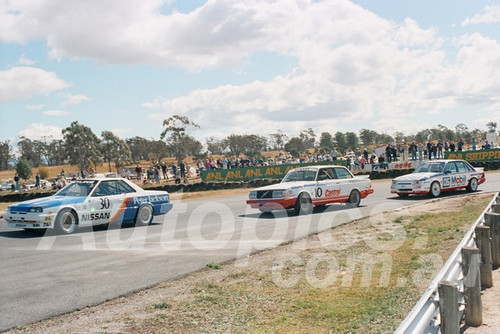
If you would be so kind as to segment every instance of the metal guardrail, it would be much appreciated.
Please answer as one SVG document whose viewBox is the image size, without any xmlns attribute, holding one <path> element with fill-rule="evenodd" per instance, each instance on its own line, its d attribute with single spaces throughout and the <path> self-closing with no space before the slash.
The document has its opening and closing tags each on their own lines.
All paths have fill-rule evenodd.
<svg viewBox="0 0 500 334">
<path fill-rule="evenodd" d="M 421 298 L 396 330 L 395 334 L 426 333 L 432 334 L 440 332 L 440 323 L 438 285 L 440 281 L 452 281 L 457 283 L 459 292 L 460 312 L 459 316 L 462 318 L 464 311 L 463 279 L 464 279 L 461 266 L 462 262 L 461 248 L 466 247 L 475 247 L 476 245 L 474 236 L 475 228 L 480 225 L 484 225 L 484 214 L 491 211 L 492 204 L 496 204 L 497 198 L 500 198 L 500 193 L 497 193 L 486 208 L 468 231 L 458 246 L 440 271 L 423 294 Z"/>
</svg>

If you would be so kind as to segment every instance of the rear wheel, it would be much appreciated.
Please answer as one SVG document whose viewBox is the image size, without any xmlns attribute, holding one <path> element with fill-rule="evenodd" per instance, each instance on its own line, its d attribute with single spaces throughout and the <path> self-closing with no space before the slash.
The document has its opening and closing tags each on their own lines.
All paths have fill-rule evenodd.
<svg viewBox="0 0 500 334">
<path fill-rule="evenodd" d="M 142 205 L 138 210 L 137 215 L 135 220 L 136 224 L 136 226 L 146 226 L 150 224 L 152 222 L 153 218 L 153 208 L 149 205 Z"/>
<path fill-rule="evenodd" d="M 76 214 L 70 209 L 62 209 L 58 214 L 56 218 L 54 228 L 56 232 L 64 234 L 70 234 L 74 232 L 77 228 L 78 223 Z"/>
<path fill-rule="evenodd" d="M 439 183 L 439 182 L 436 181 L 432 183 L 430 189 L 430 196 L 435 198 L 440 196 L 441 192 L 441 187 Z"/>
<path fill-rule="evenodd" d="M 478 186 L 478 182 L 476 178 L 472 178 L 469 182 L 466 189 L 469 192 L 473 192 L 477 191 Z"/>
<path fill-rule="evenodd" d="M 301 193 L 298 197 L 295 205 L 294 210 L 297 215 L 306 215 L 312 213 L 313 209 L 313 206 L 311 198 L 309 194 L 304 192 L 305 193 Z"/>
<path fill-rule="evenodd" d="M 352 190 L 349 196 L 349 198 L 347 202 L 348 206 L 355 207 L 359 206 L 360 204 L 361 199 L 361 195 L 359 191 L 355 189 L 353 190 Z"/>
</svg>

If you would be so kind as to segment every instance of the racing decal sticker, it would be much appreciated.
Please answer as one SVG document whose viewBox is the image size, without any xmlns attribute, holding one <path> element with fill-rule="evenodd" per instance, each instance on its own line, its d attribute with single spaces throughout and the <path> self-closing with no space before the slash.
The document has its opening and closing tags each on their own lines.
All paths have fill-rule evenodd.
<svg viewBox="0 0 500 334">
<path fill-rule="evenodd" d="M 83 214 L 82 217 L 82 221 L 91 221 L 98 220 L 109 219 L 111 213 L 110 211 L 106 211 L 104 212 L 100 212 Z"/>
<path fill-rule="evenodd" d="M 333 190 L 326 190 L 325 193 L 325 197 L 336 197 L 340 195 L 340 189 L 335 189 Z"/>
<path fill-rule="evenodd" d="M 126 209 L 131 201 L 132 200 L 131 196 L 130 198 L 126 198 L 120 205 L 120 206 L 112 217 L 109 222 L 112 223 L 123 220 L 123 214 Z"/>
<path fill-rule="evenodd" d="M 451 178 L 449 177 L 444 177 L 443 180 L 443 188 L 447 188 L 451 186 Z"/>
</svg>

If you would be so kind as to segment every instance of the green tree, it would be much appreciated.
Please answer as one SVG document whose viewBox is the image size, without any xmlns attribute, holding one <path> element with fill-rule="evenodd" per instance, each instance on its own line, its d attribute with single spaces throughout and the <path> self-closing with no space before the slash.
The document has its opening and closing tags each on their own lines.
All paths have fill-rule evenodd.
<svg viewBox="0 0 500 334">
<path fill-rule="evenodd" d="M 359 139 L 355 132 L 346 132 L 345 136 L 346 140 L 346 144 L 349 149 L 355 150 L 359 143 Z"/>
<path fill-rule="evenodd" d="M 207 137 L 206 143 L 207 149 L 210 154 L 214 154 L 221 155 L 225 153 L 227 149 L 227 141 L 223 140 L 220 140 L 213 137 L 209 137 L 208 139 Z"/>
<path fill-rule="evenodd" d="M 141 159 L 149 159 L 149 154 L 153 151 L 152 146 L 152 141 L 142 137 L 136 136 L 132 138 L 129 138 L 125 140 L 131 151 L 131 156 L 134 163 L 138 163 Z"/>
<path fill-rule="evenodd" d="M 307 147 L 314 147 L 315 145 L 316 135 L 311 127 L 306 130 L 303 130 L 300 134 L 299 136 L 303 141 Z"/>
<path fill-rule="evenodd" d="M 337 147 L 337 149 L 341 154 L 345 153 L 348 147 L 345 134 L 339 131 L 334 134 L 335 143 Z"/>
<path fill-rule="evenodd" d="M 100 140 L 92 131 L 89 127 L 79 124 L 78 121 L 73 121 L 70 126 L 62 130 L 65 150 L 70 164 L 79 166 L 80 169 L 87 169 L 90 161 L 98 162 L 102 161 L 102 154 L 100 150 Z"/>
<path fill-rule="evenodd" d="M 274 133 L 270 134 L 271 142 L 272 147 L 276 150 L 280 150 L 284 148 L 284 145 L 287 140 L 288 140 L 288 136 L 287 135 L 283 133 L 281 129 L 279 129 Z"/>
<path fill-rule="evenodd" d="M 101 148 L 104 160 L 108 163 L 108 168 L 110 173 L 112 171 L 111 166 L 111 162 L 114 162 L 117 168 L 131 161 L 131 155 L 130 150 L 128 146 L 125 141 L 116 136 L 110 131 L 103 131 L 101 135 L 102 137 L 101 144 Z"/>
<path fill-rule="evenodd" d="M 30 178 L 32 174 L 32 169 L 30 164 L 28 161 L 21 159 L 17 162 L 16 167 L 16 171 L 21 179 L 22 179 L 26 180 Z"/>
<path fill-rule="evenodd" d="M 0 142 L 0 170 L 5 170 L 9 169 L 9 163 L 13 158 L 13 152 L 12 147 L 9 140 L 7 140 L 3 142 Z"/>
<path fill-rule="evenodd" d="M 488 132 L 492 133 L 496 132 L 497 126 L 497 122 L 489 122 L 485 125 L 488 127 Z"/>
<path fill-rule="evenodd" d="M 307 148 L 307 146 L 303 139 L 299 137 L 292 137 L 285 145 L 285 150 L 295 157 L 299 157 Z"/>
<path fill-rule="evenodd" d="M 36 167 L 40 165 L 42 161 L 43 151 L 44 151 L 43 147 L 43 143 L 37 141 L 33 141 L 27 137 L 21 136 L 19 142 L 18 141 L 19 158 L 28 162 L 32 165 Z"/>
<path fill-rule="evenodd" d="M 359 137 L 363 144 L 365 145 L 378 144 L 377 139 L 379 136 L 379 134 L 375 131 L 367 129 L 362 129 L 360 130 L 359 131 Z"/>
<path fill-rule="evenodd" d="M 322 132 L 320 136 L 319 145 L 321 148 L 328 151 L 332 149 L 334 145 L 334 140 L 332 135 L 328 132 Z"/>
<path fill-rule="evenodd" d="M 166 138 L 166 142 L 169 149 L 173 154 L 176 158 L 179 164 L 186 155 L 187 153 L 187 147 L 184 146 L 187 140 L 186 135 L 187 137 L 186 131 L 191 128 L 199 128 L 199 125 L 198 125 L 185 116 L 174 115 L 163 121 L 163 125 L 165 129 L 160 136 L 160 140 Z"/>
</svg>

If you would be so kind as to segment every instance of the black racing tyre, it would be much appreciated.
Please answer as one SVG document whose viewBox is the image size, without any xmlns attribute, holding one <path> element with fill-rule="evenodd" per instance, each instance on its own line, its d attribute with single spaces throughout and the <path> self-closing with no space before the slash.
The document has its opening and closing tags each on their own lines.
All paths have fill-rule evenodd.
<svg viewBox="0 0 500 334">
<path fill-rule="evenodd" d="M 431 185 L 429 194 L 430 196 L 435 198 L 440 196 L 441 192 L 441 187 L 439 182 L 438 181 L 434 181 Z"/>
<path fill-rule="evenodd" d="M 70 234 L 74 232 L 78 227 L 78 219 L 76 213 L 72 210 L 67 208 L 59 211 L 55 220 L 54 228 L 57 233 L 66 234 Z"/>
<path fill-rule="evenodd" d="M 472 178 L 469 182 L 466 189 L 469 192 L 473 192 L 477 191 L 478 186 L 478 182 L 476 178 Z"/>
<path fill-rule="evenodd" d="M 352 207 L 358 207 L 360 204 L 361 199 L 361 195 L 359 191 L 356 189 L 355 189 L 351 191 L 351 192 L 348 199 L 347 204 Z"/>
<path fill-rule="evenodd" d="M 154 216 L 153 213 L 153 209 L 151 205 L 147 204 L 139 207 L 135 220 L 136 226 L 145 226 L 149 225 L 152 221 Z"/>
<path fill-rule="evenodd" d="M 305 192 L 298 195 L 294 208 L 295 213 L 298 215 L 306 215 L 312 213 L 313 209 L 312 199 L 308 193 Z"/>
</svg>

